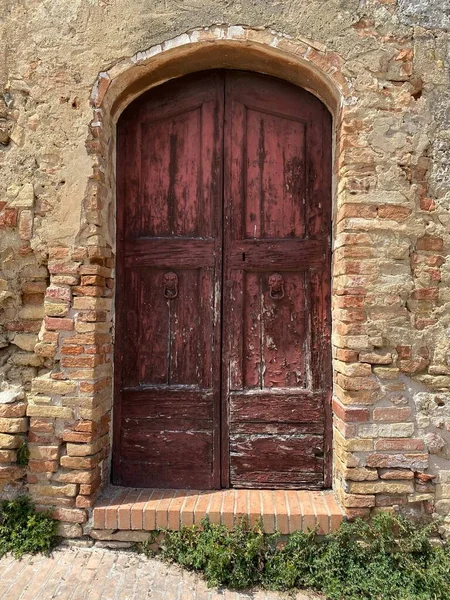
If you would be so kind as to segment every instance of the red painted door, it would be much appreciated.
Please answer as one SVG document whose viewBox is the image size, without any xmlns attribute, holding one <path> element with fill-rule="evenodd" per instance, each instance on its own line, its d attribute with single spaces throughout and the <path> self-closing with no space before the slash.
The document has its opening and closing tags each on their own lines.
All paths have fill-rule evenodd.
<svg viewBox="0 0 450 600">
<path fill-rule="evenodd" d="M 144 95 L 130 106 L 121 117 L 118 126 L 118 285 L 116 295 L 117 332 L 115 348 L 116 390 L 113 481 L 129 486 L 208 489 L 219 486 L 220 443 L 219 438 L 220 362 L 220 286 L 222 266 L 223 75 L 212 73 L 192 77 L 185 85 L 175 81 Z"/>
<path fill-rule="evenodd" d="M 118 215 L 115 383 L 116 392 L 113 467 L 113 482 L 124 485 L 173 488 L 262 487 L 323 487 L 329 484 L 330 432 L 330 296 L 330 260 L 331 119 L 325 107 L 312 94 L 272 78 L 242 72 L 208 72 L 174 81 L 144 95 L 124 112 L 118 124 Z"/>
<path fill-rule="evenodd" d="M 223 393 L 225 398 L 223 422 L 229 425 L 223 435 L 224 458 L 223 484 L 238 487 L 323 487 L 329 483 L 330 426 L 330 263 L 331 117 L 323 104 L 306 91 L 275 79 L 238 72 L 229 75 L 226 82 L 224 266 L 224 362 Z"/>
</svg>

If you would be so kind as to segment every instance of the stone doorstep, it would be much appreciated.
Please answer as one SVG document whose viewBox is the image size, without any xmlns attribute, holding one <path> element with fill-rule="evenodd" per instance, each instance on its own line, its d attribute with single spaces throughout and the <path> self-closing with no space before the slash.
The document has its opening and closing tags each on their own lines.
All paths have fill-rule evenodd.
<svg viewBox="0 0 450 600">
<path fill-rule="evenodd" d="M 333 491 L 259 490 L 234 489 L 215 491 L 139 489 L 109 486 L 100 498 L 93 510 L 93 531 L 107 531 L 114 533 L 129 531 L 143 532 L 166 528 L 177 531 L 183 526 L 198 524 L 207 515 L 212 523 L 225 525 L 230 527 L 242 517 L 246 516 L 252 525 L 262 519 L 265 533 L 271 533 L 277 530 L 284 535 L 297 530 L 306 531 L 318 526 L 318 533 L 322 535 L 335 531 L 346 516 L 339 505 Z"/>
</svg>

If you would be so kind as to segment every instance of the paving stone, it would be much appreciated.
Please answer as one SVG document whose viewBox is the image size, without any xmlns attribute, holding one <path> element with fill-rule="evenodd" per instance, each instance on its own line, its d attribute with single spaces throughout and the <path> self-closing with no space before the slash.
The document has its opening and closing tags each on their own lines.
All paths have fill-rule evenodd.
<svg viewBox="0 0 450 600">
<path fill-rule="evenodd" d="M 282 600 L 286 595 L 261 591 L 238 592 L 221 589 L 208 589 L 205 583 L 198 575 L 184 571 L 176 565 L 171 565 L 128 551 L 117 551 L 101 548 L 80 548 L 64 547 L 54 551 L 50 557 L 39 556 L 33 557 L 25 557 L 19 562 L 9 556 L 0 559 L 0 600 L 251 600 Z M 299 592 L 292 600 L 320 600 L 321 597 L 311 593 Z"/>
</svg>

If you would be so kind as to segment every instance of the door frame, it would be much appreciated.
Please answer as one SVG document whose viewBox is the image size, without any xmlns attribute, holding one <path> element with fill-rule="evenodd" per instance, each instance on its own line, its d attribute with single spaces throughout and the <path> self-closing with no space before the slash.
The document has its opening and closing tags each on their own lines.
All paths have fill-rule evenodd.
<svg viewBox="0 0 450 600">
<path fill-rule="evenodd" d="M 201 27 L 152 47 L 129 58 L 121 59 L 108 70 L 100 73 L 92 89 L 93 120 L 90 125 L 88 146 L 95 162 L 94 171 L 86 193 L 86 210 L 90 210 L 92 198 L 96 198 L 104 215 L 103 232 L 106 241 L 105 250 L 97 252 L 99 257 L 103 256 L 109 266 L 114 267 L 115 239 L 115 152 L 116 124 L 119 116 L 126 106 L 145 91 L 170 79 L 209 68 L 233 68 L 271 75 L 288 81 L 313 93 L 328 107 L 333 119 L 333 177 L 332 196 L 333 230 L 332 247 L 334 242 L 336 205 L 343 193 L 337 186 L 338 165 L 344 148 L 340 143 L 341 134 L 352 124 L 351 115 L 344 107 L 355 103 L 350 84 L 342 73 L 343 59 L 337 54 L 318 47 L 306 40 L 284 39 L 283 34 L 272 30 L 243 27 L 214 26 L 210 28 Z M 342 463 L 333 458 L 334 472 L 332 485 L 345 505 L 345 493 L 343 469 L 346 465 L 345 455 Z M 351 424 L 344 414 L 334 429 L 342 422 L 339 432 L 343 440 L 354 438 L 353 429 L 345 429 L 346 424 Z M 111 401 L 104 417 L 106 431 L 110 431 Z M 112 398 L 112 382 L 103 385 L 104 396 Z M 114 337 L 114 304 L 111 314 Z M 344 347 L 332 341 L 331 348 Z M 99 175 L 98 165 L 103 166 Z M 337 372 L 333 367 L 333 379 Z M 345 332 L 341 337 L 345 340 Z"/>
</svg>

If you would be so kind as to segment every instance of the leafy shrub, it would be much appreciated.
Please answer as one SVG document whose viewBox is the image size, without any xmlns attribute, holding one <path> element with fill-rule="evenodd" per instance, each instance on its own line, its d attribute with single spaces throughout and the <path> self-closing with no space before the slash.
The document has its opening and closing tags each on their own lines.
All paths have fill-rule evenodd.
<svg viewBox="0 0 450 600">
<path fill-rule="evenodd" d="M 52 519 L 49 511 L 36 513 L 34 505 L 27 496 L 20 496 L 16 500 L 0 502 L 0 557 L 9 552 L 13 554 L 16 559 L 28 553 L 35 554 L 40 552 L 48 555 L 56 542 L 57 521 Z"/>
<path fill-rule="evenodd" d="M 162 550 L 163 557 L 178 563 L 188 569 L 203 572 L 209 586 L 225 586 L 239 589 L 249 587 L 259 582 L 260 576 L 264 567 L 266 554 L 271 543 L 271 536 L 264 535 L 260 527 L 249 528 L 245 520 L 230 530 L 223 526 L 210 524 L 208 520 L 204 518 L 201 528 L 194 526 L 190 528 L 186 527 L 179 531 L 167 532 L 163 543 Z"/>
<path fill-rule="evenodd" d="M 291 590 L 309 588 L 322 592 L 329 600 L 448 600 L 450 596 L 450 545 L 431 543 L 436 525 L 418 525 L 404 518 L 380 512 L 369 521 L 358 520 L 352 523 L 344 522 L 336 533 L 318 539 L 315 531 L 291 533 L 284 544 L 278 534 L 268 535 L 263 533 L 260 525 L 251 528 L 243 521 L 231 530 L 219 525 L 211 525 L 206 518 L 201 527 L 195 526 L 177 531 L 166 532 L 161 551 L 162 557 L 194 571 L 202 572 L 209 586 L 224 586 L 237 589 L 258 586 L 274 590 Z"/>
</svg>

